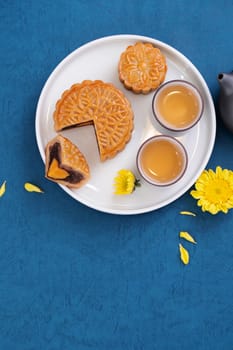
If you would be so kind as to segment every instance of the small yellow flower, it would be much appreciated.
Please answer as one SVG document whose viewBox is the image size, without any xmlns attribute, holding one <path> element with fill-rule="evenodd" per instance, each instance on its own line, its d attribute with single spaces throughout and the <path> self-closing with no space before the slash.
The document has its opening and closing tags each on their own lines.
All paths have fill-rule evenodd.
<svg viewBox="0 0 233 350">
<path fill-rule="evenodd" d="M 139 182 L 140 181 L 136 179 L 133 173 L 129 170 L 126 169 L 122 169 L 118 171 L 117 175 L 114 179 L 114 184 L 115 190 L 114 194 L 123 195 L 132 193 L 135 189 L 136 186 L 140 186 Z"/>
<path fill-rule="evenodd" d="M 224 169 L 217 165 L 215 173 L 212 169 L 202 171 L 203 172 L 198 179 L 195 184 L 195 189 L 190 192 L 193 198 L 197 199 L 197 205 L 200 206 L 203 212 L 207 211 L 212 214 L 216 214 L 221 211 L 227 213 L 229 209 L 233 208 L 233 171 Z"/>
</svg>

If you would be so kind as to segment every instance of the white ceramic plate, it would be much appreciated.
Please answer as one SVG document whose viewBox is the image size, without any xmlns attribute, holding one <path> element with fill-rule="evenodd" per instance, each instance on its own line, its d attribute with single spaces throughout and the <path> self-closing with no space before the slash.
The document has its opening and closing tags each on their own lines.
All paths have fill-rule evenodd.
<svg viewBox="0 0 233 350">
<path fill-rule="evenodd" d="M 118 35 L 99 39 L 86 44 L 79 48 L 69 55 L 57 66 L 48 79 L 41 93 L 38 103 L 36 114 L 36 137 L 41 157 L 45 162 L 45 147 L 48 141 L 56 135 L 53 126 L 53 113 L 56 101 L 60 98 L 61 94 L 73 84 L 86 79 L 94 80 L 99 79 L 106 82 L 110 82 L 123 91 L 131 103 L 134 111 L 134 129 L 131 140 L 123 151 L 114 158 L 103 163 L 100 162 L 94 130 L 92 126 L 86 126 L 70 129 L 62 132 L 63 136 L 67 137 L 78 146 L 85 156 L 89 164 L 91 173 L 91 179 L 82 189 L 71 189 L 61 186 L 70 196 L 89 207 L 108 213 L 119 214 L 136 214 L 148 212 L 162 207 L 176 200 L 190 188 L 204 169 L 211 155 L 215 141 L 216 123 L 215 110 L 210 92 L 202 76 L 192 63 L 178 51 L 164 43 L 147 37 L 135 35 Z M 152 101 L 153 93 L 146 95 L 137 95 L 125 89 L 119 80 L 117 67 L 120 55 L 126 47 L 138 41 L 149 42 L 160 48 L 166 57 L 168 68 L 165 81 L 173 79 L 184 79 L 190 81 L 198 87 L 204 99 L 204 113 L 202 119 L 194 128 L 180 135 L 175 135 L 184 145 L 187 149 L 189 161 L 187 170 L 183 178 L 173 186 L 159 188 L 146 183 L 141 179 L 141 187 L 137 188 L 132 194 L 120 196 L 114 195 L 113 181 L 118 170 L 125 168 L 132 170 L 138 177 L 135 159 L 138 149 L 142 142 L 153 135 L 160 134 L 169 134 L 174 136 L 173 132 L 167 132 L 157 125 L 152 114 Z"/>
</svg>

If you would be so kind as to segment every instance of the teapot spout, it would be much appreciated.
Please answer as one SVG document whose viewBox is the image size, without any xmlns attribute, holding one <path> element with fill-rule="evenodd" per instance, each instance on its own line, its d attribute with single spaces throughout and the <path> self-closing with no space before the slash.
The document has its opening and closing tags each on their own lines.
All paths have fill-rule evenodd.
<svg viewBox="0 0 233 350">
<path fill-rule="evenodd" d="M 225 95 L 229 95 L 233 94 L 233 72 L 231 73 L 219 73 L 218 76 L 218 81 L 222 91 Z"/>
</svg>

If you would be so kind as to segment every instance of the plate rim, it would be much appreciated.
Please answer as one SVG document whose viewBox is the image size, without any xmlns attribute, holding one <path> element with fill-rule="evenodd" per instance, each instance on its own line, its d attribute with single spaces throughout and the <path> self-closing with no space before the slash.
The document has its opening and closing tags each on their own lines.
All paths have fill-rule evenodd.
<svg viewBox="0 0 233 350">
<path fill-rule="evenodd" d="M 45 164 L 45 153 L 42 144 L 42 140 L 39 136 L 39 125 L 40 121 L 39 114 L 43 100 L 44 95 L 49 85 L 61 68 L 80 52 L 89 48 L 90 47 L 102 42 L 122 39 L 126 40 L 151 42 L 171 52 L 176 56 L 180 57 L 190 66 L 192 70 L 198 77 L 207 94 L 211 117 L 214 122 L 212 124 L 211 143 L 207 149 L 202 161 L 202 166 L 196 173 L 196 180 L 205 168 L 211 156 L 215 144 L 216 134 L 216 113 L 212 96 L 208 86 L 204 78 L 200 72 L 195 66 L 190 59 L 178 50 L 170 45 L 164 42 L 148 36 L 133 34 L 115 34 L 117 35 L 112 35 L 101 37 L 85 43 L 71 52 L 60 61 L 50 73 L 42 88 L 37 104 L 35 118 L 35 131 L 37 144 L 40 155 Z M 178 191 L 178 195 L 172 196 L 172 199 L 168 199 L 161 202 L 161 205 L 150 206 L 145 208 L 135 209 L 118 209 L 102 207 L 98 207 L 98 205 L 94 205 L 86 200 L 77 198 L 77 194 L 66 186 L 58 184 L 64 191 L 77 201 L 88 207 L 98 211 L 110 214 L 125 215 L 133 215 L 147 213 L 164 207 L 172 203 L 186 193 L 188 189 L 192 187 L 193 183 L 188 182 L 181 191 Z"/>
</svg>

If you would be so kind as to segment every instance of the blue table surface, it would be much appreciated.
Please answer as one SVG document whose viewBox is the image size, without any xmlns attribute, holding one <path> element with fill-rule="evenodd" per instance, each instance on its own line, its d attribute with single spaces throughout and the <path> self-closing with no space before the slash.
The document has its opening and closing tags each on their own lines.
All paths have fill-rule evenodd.
<svg viewBox="0 0 233 350">
<path fill-rule="evenodd" d="M 68 196 L 60 187 L 44 178 L 44 168 L 35 139 L 35 112 L 41 90 L 47 78 L 59 62 L 75 49 L 92 40 L 115 34 L 137 34 L 152 37 L 173 46 L 191 60 L 204 77 L 212 94 L 217 114 L 217 132 L 215 146 L 207 167 L 215 169 L 217 165 L 233 170 L 233 136 L 221 122 L 217 107 L 219 90 L 217 75 L 221 72 L 230 72 L 233 68 L 233 4 L 231 0 L 195 1 L 176 0 L 172 1 L 128 0 L 108 1 L 58 0 L 54 1 L 2 0 L 0 4 L 0 72 L 1 158 L 0 183 L 7 179 L 7 191 L 0 201 L 0 349 L 7 350 L 69 350 L 104 349 L 129 350 L 169 350 L 178 349 L 233 350 L 233 212 L 213 216 L 200 210 L 188 192 L 166 207 L 145 214 L 128 216 L 106 214 L 87 207 Z M 189 266 L 184 266 L 179 259 L 178 245 L 180 241 L 178 235 L 180 230 L 188 231 L 194 235 L 199 244 L 182 243 L 189 249 L 191 259 Z M 25 192 L 23 185 L 27 180 L 42 187 L 46 192 L 42 195 Z M 195 218 L 179 215 L 179 210 L 191 210 L 198 214 Z"/>
</svg>

